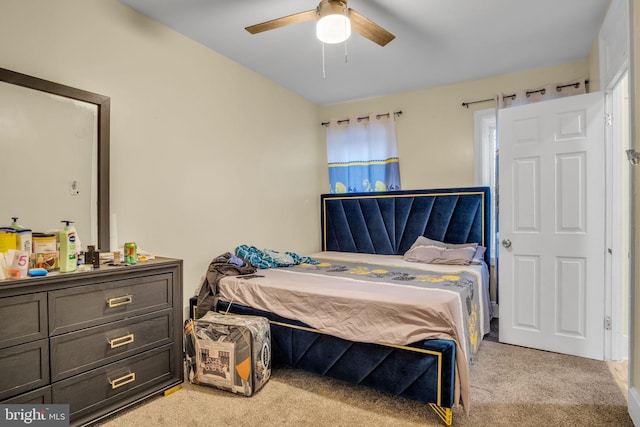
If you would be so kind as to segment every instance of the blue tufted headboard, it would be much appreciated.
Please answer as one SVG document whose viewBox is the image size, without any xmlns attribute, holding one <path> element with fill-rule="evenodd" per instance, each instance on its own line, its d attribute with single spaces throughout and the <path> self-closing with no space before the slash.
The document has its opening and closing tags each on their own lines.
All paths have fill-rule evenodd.
<svg viewBox="0 0 640 427">
<path fill-rule="evenodd" d="M 475 242 L 486 247 L 485 260 L 488 264 L 491 243 L 490 204 L 490 187 L 469 187 L 444 189 L 384 192 L 376 193 L 327 194 L 321 195 L 322 250 L 393 255 L 403 255 L 420 235 L 436 240 L 452 243 L 464 243 Z"/>
</svg>

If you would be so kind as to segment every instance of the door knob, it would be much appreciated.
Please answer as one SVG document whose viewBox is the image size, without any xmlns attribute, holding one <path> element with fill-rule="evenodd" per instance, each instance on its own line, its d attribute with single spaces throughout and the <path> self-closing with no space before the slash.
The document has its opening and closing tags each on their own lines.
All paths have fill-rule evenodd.
<svg viewBox="0 0 640 427">
<path fill-rule="evenodd" d="M 502 242 L 503 247 L 507 248 L 511 247 L 511 241 L 508 239 L 503 239 Z"/>
</svg>

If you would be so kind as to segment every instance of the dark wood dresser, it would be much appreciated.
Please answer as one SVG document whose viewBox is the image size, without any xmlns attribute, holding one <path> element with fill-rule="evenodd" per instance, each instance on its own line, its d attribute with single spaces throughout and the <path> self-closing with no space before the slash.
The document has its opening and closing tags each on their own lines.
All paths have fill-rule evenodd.
<svg viewBox="0 0 640 427">
<path fill-rule="evenodd" d="M 157 258 L 130 266 L 105 266 L 88 272 L 54 273 L 44 277 L 0 281 L 0 403 L 70 404 L 71 425 L 86 425 L 153 395 L 161 393 L 183 383 L 182 328 L 182 260 Z"/>
</svg>

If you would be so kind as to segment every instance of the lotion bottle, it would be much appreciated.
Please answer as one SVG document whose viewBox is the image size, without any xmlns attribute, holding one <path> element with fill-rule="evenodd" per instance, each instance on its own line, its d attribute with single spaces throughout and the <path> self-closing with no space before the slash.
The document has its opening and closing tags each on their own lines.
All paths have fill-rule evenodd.
<svg viewBox="0 0 640 427">
<path fill-rule="evenodd" d="M 59 252 L 60 250 L 59 258 L 60 272 L 71 272 L 76 271 L 77 267 L 77 250 L 76 252 L 77 234 L 75 228 L 71 225 L 73 221 L 60 221 L 66 224 L 59 234 Z"/>
<path fill-rule="evenodd" d="M 12 217 L 11 229 L 12 228 L 16 230 L 19 230 L 24 228 L 24 227 L 18 224 L 18 217 Z"/>
</svg>

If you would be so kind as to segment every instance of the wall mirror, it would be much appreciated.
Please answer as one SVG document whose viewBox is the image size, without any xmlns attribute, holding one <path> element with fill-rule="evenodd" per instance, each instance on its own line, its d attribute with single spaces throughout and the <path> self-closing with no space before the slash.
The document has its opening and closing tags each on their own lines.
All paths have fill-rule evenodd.
<svg viewBox="0 0 640 427">
<path fill-rule="evenodd" d="M 0 68 L 0 201 L 0 226 L 9 226 L 13 217 L 18 217 L 19 224 L 36 232 L 45 232 L 61 228 L 63 219 L 73 221 L 84 249 L 89 245 L 95 245 L 102 251 L 108 251 L 110 242 L 109 217 L 109 149 L 110 127 L 110 98 L 105 96 Z"/>
</svg>

